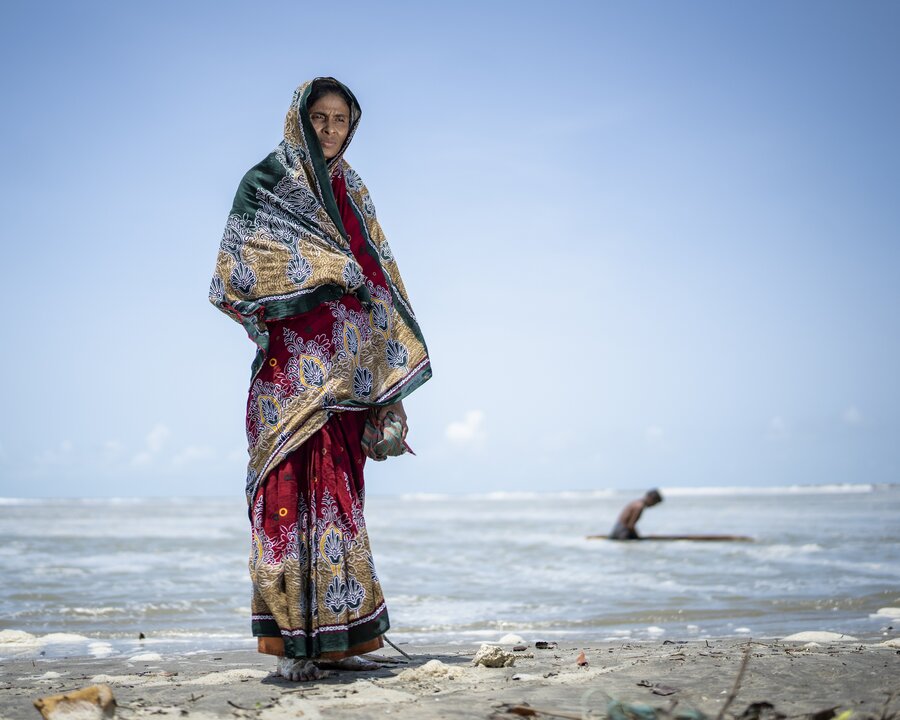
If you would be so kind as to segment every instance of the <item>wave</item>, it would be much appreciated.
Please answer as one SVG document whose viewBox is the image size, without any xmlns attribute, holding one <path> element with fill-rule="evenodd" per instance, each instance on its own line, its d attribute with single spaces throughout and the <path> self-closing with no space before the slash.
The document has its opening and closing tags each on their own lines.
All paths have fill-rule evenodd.
<svg viewBox="0 0 900 720">
<path fill-rule="evenodd" d="M 453 498 L 452 495 L 444 493 L 426 493 L 420 492 L 418 493 L 410 493 L 402 494 L 398 496 L 401 501 L 439 502 L 449 500 Z"/>
<path fill-rule="evenodd" d="M 897 485 L 879 485 L 868 483 L 858 484 L 844 483 L 842 484 L 803 485 L 759 487 L 744 486 L 694 487 L 663 487 L 663 494 L 671 496 L 698 496 L 707 495 L 720 496 L 743 495 L 795 495 L 818 494 L 848 494 L 869 493 L 881 490 L 891 490 L 896 489 Z"/>
<path fill-rule="evenodd" d="M 609 498 L 616 496 L 620 492 L 612 489 L 600 489 L 596 490 L 566 491 L 548 492 L 526 491 L 496 491 L 485 493 L 477 493 L 462 495 L 463 498 L 471 500 L 489 500 L 493 501 L 516 500 L 574 499 Z"/>
<path fill-rule="evenodd" d="M 900 488 L 898 484 L 850 483 L 834 483 L 814 485 L 763 486 L 698 486 L 682 487 L 661 485 L 661 492 L 667 496 L 681 496 L 806 495 L 861 494 L 896 490 Z M 637 496 L 643 489 L 607 489 L 571 490 L 547 492 L 521 490 L 458 494 L 452 493 L 407 493 L 396 496 L 405 501 L 420 501 L 424 502 L 454 500 L 497 501 L 542 500 L 561 499 L 565 500 L 602 499 Z M 393 496 L 375 494 L 379 498 L 389 498 Z"/>
</svg>

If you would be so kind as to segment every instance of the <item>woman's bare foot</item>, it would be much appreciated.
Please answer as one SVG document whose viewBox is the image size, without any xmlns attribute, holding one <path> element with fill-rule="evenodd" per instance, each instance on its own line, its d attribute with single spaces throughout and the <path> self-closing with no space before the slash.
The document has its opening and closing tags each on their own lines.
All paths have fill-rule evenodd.
<svg viewBox="0 0 900 720">
<path fill-rule="evenodd" d="M 286 679 L 295 682 L 305 682 L 319 680 L 327 677 L 329 673 L 319 668 L 316 663 L 305 658 L 298 658 L 280 657 L 278 660 L 277 673 Z"/>
<path fill-rule="evenodd" d="M 339 660 L 329 661 L 317 661 L 318 667 L 337 670 L 356 671 L 369 671 L 376 670 L 383 667 L 378 663 L 360 656 L 350 656 Z"/>
</svg>

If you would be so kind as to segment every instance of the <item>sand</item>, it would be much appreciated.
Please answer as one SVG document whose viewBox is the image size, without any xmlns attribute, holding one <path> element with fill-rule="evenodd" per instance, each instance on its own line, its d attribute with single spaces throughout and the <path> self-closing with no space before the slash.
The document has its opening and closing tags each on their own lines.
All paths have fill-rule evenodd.
<svg viewBox="0 0 900 720">
<path fill-rule="evenodd" d="M 281 718 L 511 718 L 509 707 L 526 705 L 575 717 L 605 717 L 609 699 L 647 703 L 661 709 L 677 699 L 679 709 L 695 708 L 715 719 L 732 688 L 748 642 L 734 639 L 713 641 L 597 644 L 589 647 L 565 642 L 556 647 L 540 648 L 529 642 L 524 649 L 502 648 L 516 657 L 512 666 L 495 668 L 471 665 L 479 646 L 403 646 L 414 660 L 365 673 L 340 672 L 315 683 L 294 684 L 271 675 L 275 660 L 249 651 L 164 657 L 141 655 L 125 658 L 20 659 L 3 662 L 0 680 L 0 719 L 40 718 L 32 700 L 100 683 L 110 685 L 118 703 L 117 718 L 256 718 L 266 720 Z M 767 701 L 785 716 L 802 716 L 835 707 L 854 710 L 854 718 L 879 717 L 890 691 L 900 690 L 900 650 L 886 643 L 833 642 L 822 638 L 804 645 L 793 642 L 751 642 L 747 670 L 727 716 L 739 717 L 751 703 Z M 576 659 L 583 651 L 588 665 L 579 666 Z M 403 661 L 393 650 L 384 657 Z M 899 697 L 890 708 L 900 713 Z"/>
</svg>

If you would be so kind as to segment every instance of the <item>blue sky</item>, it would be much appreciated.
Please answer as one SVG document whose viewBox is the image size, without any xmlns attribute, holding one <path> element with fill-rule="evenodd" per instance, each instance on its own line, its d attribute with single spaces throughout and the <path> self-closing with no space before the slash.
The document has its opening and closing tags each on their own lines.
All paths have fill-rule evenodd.
<svg viewBox="0 0 900 720">
<path fill-rule="evenodd" d="M 245 458 L 243 415 L 253 348 L 239 327 L 208 305 L 206 294 L 224 222 L 241 175 L 276 146 L 294 86 L 316 75 L 334 75 L 355 90 L 364 119 L 347 156 L 369 186 L 429 344 L 436 376 L 407 402 L 417 455 L 369 466 L 369 492 L 450 492 L 897 481 L 900 477 L 900 338 L 897 327 L 900 211 L 900 99 L 893 89 L 900 69 L 899 6 L 893 2 L 694 3 L 340 3 L 87 3 L 7 5 L 2 26 L 2 227 L 7 322 L 0 377 L 7 410 L 0 420 L 0 496 L 189 495 L 242 493 Z"/>
</svg>

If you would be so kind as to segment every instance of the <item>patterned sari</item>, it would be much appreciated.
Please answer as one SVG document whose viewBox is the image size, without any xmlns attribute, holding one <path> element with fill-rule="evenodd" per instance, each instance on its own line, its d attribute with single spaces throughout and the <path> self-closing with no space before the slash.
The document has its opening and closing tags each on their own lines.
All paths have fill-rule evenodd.
<svg viewBox="0 0 900 720">
<path fill-rule="evenodd" d="M 338 658 L 374 649 L 389 626 L 387 610 L 374 567 L 363 515 L 364 495 L 362 434 L 370 408 L 395 403 L 431 377 L 429 358 L 392 253 L 378 223 L 368 190 L 342 157 L 359 121 L 360 109 L 351 92 L 351 128 L 340 155 L 326 162 L 309 120 L 306 102 L 312 83 L 306 83 L 296 90 L 285 124 L 285 138 L 277 149 L 243 177 L 227 224 L 210 292 L 212 302 L 241 323 L 258 346 L 246 415 L 250 457 L 246 489 L 252 524 L 250 571 L 253 584 L 252 627 L 262 652 L 293 657 Z"/>
</svg>

